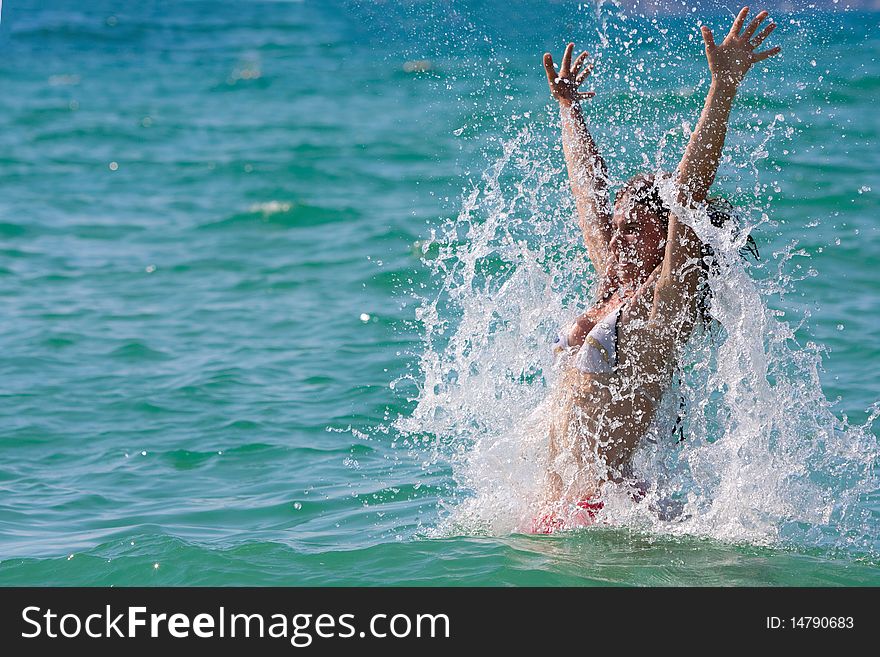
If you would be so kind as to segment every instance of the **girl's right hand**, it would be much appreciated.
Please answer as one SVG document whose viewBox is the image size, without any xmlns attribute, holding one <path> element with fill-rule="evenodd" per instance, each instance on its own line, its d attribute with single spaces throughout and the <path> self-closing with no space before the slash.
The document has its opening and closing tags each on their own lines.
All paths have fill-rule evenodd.
<svg viewBox="0 0 880 657">
<path fill-rule="evenodd" d="M 594 96 L 595 92 L 581 92 L 577 90 L 592 70 L 592 65 L 582 67 L 588 56 L 586 51 L 581 53 L 575 61 L 573 65 L 571 60 L 574 43 L 569 43 L 564 52 L 560 70 L 556 72 L 550 52 L 543 55 L 543 61 L 551 93 L 562 105 L 570 105 L 576 101 Z"/>
</svg>

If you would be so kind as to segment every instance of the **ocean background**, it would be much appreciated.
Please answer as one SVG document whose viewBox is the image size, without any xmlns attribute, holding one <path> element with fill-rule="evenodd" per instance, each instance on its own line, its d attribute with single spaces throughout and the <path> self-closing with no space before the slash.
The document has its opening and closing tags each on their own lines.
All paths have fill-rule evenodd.
<svg viewBox="0 0 880 657">
<path fill-rule="evenodd" d="M 880 14 L 834 1 L 774 14 L 783 55 L 751 73 L 738 99 L 717 188 L 747 212 L 762 258 L 747 271 L 757 284 L 750 303 L 779 339 L 766 347 L 769 386 L 755 398 L 796 422 L 773 432 L 765 451 L 731 442 L 750 401 L 739 398 L 737 412 L 668 449 L 669 456 L 710 474 L 691 490 L 694 519 L 676 523 L 619 514 L 592 528 L 549 536 L 524 535 L 504 505 L 489 501 L 485 489 L 528 474 L 496 452 L 499 426 L 520 419 L 553 380 L 548 344 L 559 321 L 576 313 L 590 277 L 577 236 L 541 54 L 559 55 L 568 39 L 597 55 L 591 123 L 618 182 L 661 158 L 673 169 L 706 90 L 706 67 L 697 29 L 703 20 L 722 34 L 731 20 L 726 2 L 686 3 L 672 12 L 640 12 L 623 2 L 480 2 L 153 1 L 137 2 L 6 1 L 0 33 L 0 585 L 880 585 L 880 499 L 876 468 L 880 378 L 880 149 Z M 760 483 L 782 470 L 795 493 L 781 497 Z M 739 486 L 724 486 L 731 458 L 744 458 Z M 480 351 L 460 328 L 479 314 L 466 333 L 496 339 Z M 479 369 L 480 385 L 462 383 Z"/>
</svg>

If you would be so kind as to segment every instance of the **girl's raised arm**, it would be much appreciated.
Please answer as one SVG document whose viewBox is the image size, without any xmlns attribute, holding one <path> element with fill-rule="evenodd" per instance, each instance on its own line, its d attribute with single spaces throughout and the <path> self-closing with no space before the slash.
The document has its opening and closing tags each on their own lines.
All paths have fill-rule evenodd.
<svg viewBox="0 0 880 657">
<path fill-rule="evenodd" d="M 738 86 L 752 65 L 778 53 L 779 47 L 757 52 L 759 46 L 776 27 L 772 22 L 756 35 L 757 30 L 769 14 L 765 11 L 760 12 L 743 31 L 743 25 L 748 14 L 748 7 L 744 7 L 737 16 L 722 43 L 716 46 L 711 30 L 703 25 L 702 32 L 712 80 L 703 110 L 675 175 L 678 191 L 678 203 L 685 207 L 704 202 L 716 174 L 725 139 L 730 111 Z M 676 332 L 689 333 L 696 313 L 696 293 L 701 271 L 699 264 L 701 245 L 693 230 L 680 221 L 673 210 L 670 215 L 664 259 L 655 289 L 651 320 Z"/>
<path fill-rule="evenodd" d="M 545 53 L 543 61 L 551 93 L 559 101 L 562 126 L 562 141 L 568 169 L 570 182 L 578 211 L 579 220 L 589 255 L 597 272 L 601 276 L 605 274 L 608 264 L 608 244 L 611 238 L 611 210 L 608 196 L 606 166 L 587 127 L 580 101 L 593 96 L 594 92 L 579 92 L 578 88 L 590 73 L 592 65 L 584 66 L 588 53 L 582 52 L 572 65 L 571 59 L 574 43 L 569 43 L 564 53 L 559 72 L 555 68 L 550 53 Z"/>
<path fill-rule="evenodd" d="M 749 10 L 745 6 L 740 12 L 722 43 L 716 46 L 711 30 L 706 25 L 701 28 L 712 78 L 712 82 L 703 111 L 693 133 L 677 171 L 677 180 L 680 186 L 679 201 L 683 203 L 699 202 L 704 201 L 716 174 L 726 134 L 730 109 L 739 84 L 752 65 L 778 53 L 781 49 L 777 47 L 761 52 L 754 52 L 776 27 L 771 22 L 755 37 L 755 32 L 768 15 L 766 11 L 760 12 L 745 30 L 741 30 Z"/>
</svg>

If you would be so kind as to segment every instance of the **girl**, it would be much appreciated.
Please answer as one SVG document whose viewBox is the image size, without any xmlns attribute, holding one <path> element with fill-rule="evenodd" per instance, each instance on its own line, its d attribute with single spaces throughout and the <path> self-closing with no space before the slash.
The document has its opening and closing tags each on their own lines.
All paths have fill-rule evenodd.
<svg viewBox="0 0 880 657">
<path fill-rule="evenodd" d="M 729 114 L 739 85 L 751 66 L 780 52 L 780 47 L 757 51 L 776 26 L 771 22 L 758 32 L 769 13 L 762 11 L 746 26 L 749 8 L 742 8 L 722 42 L 717 46 L 709 27 L 701 27 L 712 80 L 704 108 L 679 165 L 666 186 L 653 175 L 639 174 L 619 191 L 612 207 L 609 202 L 605 164 L 585 123 L 580 101 L 595 94 L 577 91 L 590 72 L 585 51 L 572 63 L 573 44 L 568 44 L 557 72 L 549 52 L 543 58 L 551 93 L 560 105 L 565 157 L 586 245 L 595 270 L 601 273 L 596 303 L 558 336 L 555 347 L 570 356 L 551 423 L 547 494 L 533 523 L 533 531 L 543 533 L 591 523 L 602 506 L 601 489 L 607 481 L 626 482 L 630 459 L 654 418 L 660 398 L 668 386 L 680 352 L 697 319 L 701 295 L 699 291 L 704 271 L 703 246 L 693 231 L 679 217 L 689 209 L 705 207 L 707 194 L 716 174 L 726 134 Z M 664 187 L 669 187 L 672 193 L 661 199 Z M 638 500 L 645 492 L 637 490 L 633 494 Z"/>
</svg>

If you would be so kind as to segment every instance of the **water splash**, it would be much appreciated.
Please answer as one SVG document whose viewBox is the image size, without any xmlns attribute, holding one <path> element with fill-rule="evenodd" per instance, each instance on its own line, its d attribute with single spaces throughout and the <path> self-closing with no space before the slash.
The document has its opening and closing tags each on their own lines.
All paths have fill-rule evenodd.
<svg viewBox="0 0 880 657">
<path fill-rule="evenodd" d="M 694 336 L 680 364 L 680 378 L 665 401 L 684 399 L 684 442 L 665 433 L 643 441 L 633 460 L 636 474 L 651 483 L 646 500 L 637 505 L 622 492 L 610 491 L 601 520 L 646 531 L 767 544 L 845 549 L 848 553 L 878 555 L 877 520 L 870 505 L 878 489 L 876 466 L 878 447 L 872 424 L 880 413 L 880 401 L 871 406 L 865 424 L 853 424 L 838 415 L 820 387 L 823 347 L 798 337 L 810 314 L 784 321 L 784 298 L 816 270 L 799 261 L 809 255 L 793 241 L 752 266 L 739 257 L 747 235 L 758 228 L 774 228 L 772 200 L 781 183 L 762 181 L 767 159 L 798 133 L 781 112 L 779 96 L 755 94 L 747 88 L 742 92 L 719 180 L 738 207 L 743 229 L 737 232 L 717 228 L 697 212 L 684 217 L 702 240 L 713 247 L 720 267 L 709 277 L 714 327 Z M 580 240 L 559 151 L 557 130 L 552 110 L 544 123 L 513 114 L 480 181 L 465 192 L 459 214 L 434 231 L 421 250 L 438 286 L 430 297 L 423 297 L 417 315 L 424 337 L 415 410 L 395 424 L 401 434 L 433 436 L 429 462 L 451 465 L 457 485 L 437 533 L 471 532 L 508 533 L 526 526 L 530 504 L 540 492 L 548 440 L 549 398 L 561 375 L 548 346 L 556 330 L 589 305 L 595 279 Z M 634 26 L 616 2 L 590 7 L 600 36 L 595 89 L 606 87 L 610 108 L 599 108 L 603 145 L 613 184 L 622 182 L 633 165 L 657 172 L 674 168 L 690 130 L 703 87 L 686 82 L 695 75 L 684 63 L 661 70 L 647 65 L 658 50 L 669 61 L 681 61 L 685 41 L 654 18 Z M 621 61 L 610 61 L 614 51 L 626 53 Z"/>
</svg>

